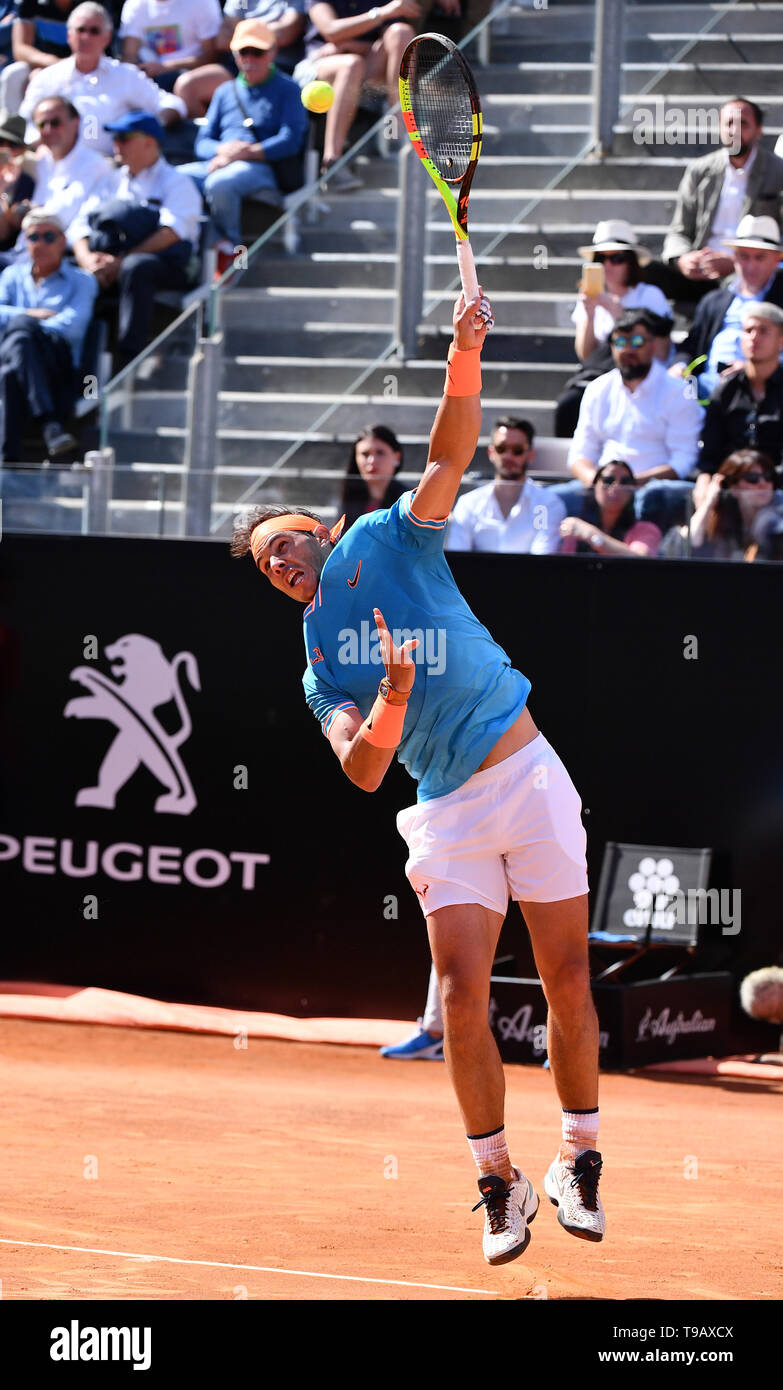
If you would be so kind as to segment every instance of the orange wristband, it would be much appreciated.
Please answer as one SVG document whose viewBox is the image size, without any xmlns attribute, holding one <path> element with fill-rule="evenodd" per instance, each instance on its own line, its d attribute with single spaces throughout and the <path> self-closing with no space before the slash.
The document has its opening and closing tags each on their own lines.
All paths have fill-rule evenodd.
<svg viewBox="0 0 783 1390">
<path fill-rule="evenodd" d="M 481 349 L 457 350 L 452 342 L 449 348 L 444 394 L 448 396 L 464 397 L 479 394 L 482 386 L 481 377 Z"/>
<path fill-rule="evenodd" d="M 361 737 L 372 746 L 382 749 L 397 749 L 401 739 L 408 704 L 391 705 L 378 696 L 369 715 L 360 728 Z"/>
</svg>

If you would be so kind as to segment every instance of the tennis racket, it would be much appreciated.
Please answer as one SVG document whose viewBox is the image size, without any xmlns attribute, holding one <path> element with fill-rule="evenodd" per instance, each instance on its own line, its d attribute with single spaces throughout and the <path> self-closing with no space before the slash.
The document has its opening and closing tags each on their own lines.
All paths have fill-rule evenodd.
<svg viewBox="0 0 783 1390">
<path fill-rule="evenodd" d="M 403 52 L 399 78 L 400 102 L 404 123 L 415 150 L 445 203 L 455 231 L 460 278 L 466 302 L 478 295 L 478 283 L 467 223 L 469 194 L 482 144 L 482 119 L 479 95 L 470 68 L 454 43 L 446 37 L 435 33 L 425 33 L 412 40 Z"/>
</svg>

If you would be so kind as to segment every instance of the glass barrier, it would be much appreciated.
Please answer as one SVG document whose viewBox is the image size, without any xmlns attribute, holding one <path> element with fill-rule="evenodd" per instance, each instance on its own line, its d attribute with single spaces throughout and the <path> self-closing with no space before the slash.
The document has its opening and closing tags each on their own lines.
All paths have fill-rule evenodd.
<svg viewBox="0 0 783 1390">
<path fill-rule="evenodd" d="M 121 537 L 180 537 L 191 533 L 193 520 L 201 514 L 226 524 L 227 534 L 212 538 L 225 545 L 234 519 L 245 508 L 241 498 L 242 480 L 230 473 L 117 465 L 96 451 L 82 464 L 66 468 L 7 465 L 0 468 L 0 533 L 100 534 Z M 529 526 L 519 523 L 517 538 L 521 553 L 582 555 L 603 560 L 626 553 L 621 546 L 645 547 L 650 558 L 749 561 L 760 563 L 783 563 L 783 498 L 778 494 L 736 523 L 743 509 L 719 506 L 717 526 L 711 527 L 696 512 L 691 487 L 676 483 L 627 498 L 628 512 L 618 514 L 595 489 L 553 481 L 552 475 L 532 468 L 530 476 L 537 489 L 529 498 Z M 337 468 L 297 467 L 269 487 L 263 501 L 294 504 L 303 491 L 326 524 L 333 524 L 345 509 Z M 509 511 L 519 498 L 518 482 L 494 482 Z M 466 531 L 454 528 L 446 536 L 447 549 L 472 549 Z M 485 485 L 489 476 L 475 467 L 465 477 L 466 492 Z M 421 472 L 405 468 L 395 476 L 402 487 L 415 487 Z"/>
</svg>

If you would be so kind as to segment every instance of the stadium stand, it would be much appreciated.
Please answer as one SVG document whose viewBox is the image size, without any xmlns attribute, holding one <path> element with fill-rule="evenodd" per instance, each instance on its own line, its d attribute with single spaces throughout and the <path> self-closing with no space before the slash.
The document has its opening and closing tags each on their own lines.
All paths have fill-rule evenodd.
<svg viewBox="0 0 783 1390">
<path fill-rule="evenodd" d="M 554 403 L 574 369 L 572 313 L 581 266 L 577 247 L 590 241 L 599 220 L 623 217 L 655 255 L 659 257 L 685 163 L 712 147 L 704 113 L 739 91 L 766 110 L 764 145 L 772 149 L 783 128 L 778 64 L 783 55 L 783 4 L 636 3 L 626 6 L 621 116 L 609 158 L 577 157 L 591 142 L 594 5 L 553 1 L 540 10 L 530 2 L 495 17 L 479 78 L 485 122 L 485 146 L 471 198 L 471 239 L 499 318 L 484 352 L 484 419 L 512 410 L 531 419 L 538 433 L 535 477 L 564 477 L 568 441 L 552 439 Z M 366 145 L 354 163 L 363 184 L 354 194 L 321 194 L 317 220 L 300 214 L 292 256 L 279 236 L 221 294 L 222 376 L 217 410 L 215 498 L 228 524 L 234 502 L 288 451 L 292 458 L 264 488 L 264 499 L 309 504 L 333 516 L 347 445 L 369 418 L 387 419 L 405 445 L 406 472 L 414 479 L 424 459 L 434 397 L 441 387 L 444 345 L 449 332 L 450 296 L 440 297 L 454 278 L 453 235 L 434 191 L 428 194 L 425 314 L 419 329 L 420 356 L 406 362 L 383 360 L 320 427 L 317 419 L 389 345 L 394 329 L 397 228 L 397 160 L 377 157 L 374 145 Z M 189 324 L 115 392 L 104 433 L 119 466 L 164 478 L 159 491 L 170 499 L 153 532 L 182 533 L 182 473 L 189 459 L 187 382 L 195 336 Z M 113 527 L 122 531 L 150 530 L 148 501 L 136 508 L 119 473 L 114 482 Z M 247 245 L 270 224 L 270 210 L 247 204 Z M 574 160 L 573 166 L 545 193 L 553 175 Z M 83 445 L 95 448 L 98 434 L 85 429 Z M 296 446 L 311 423 L 312 437 Z"/>
</svg>

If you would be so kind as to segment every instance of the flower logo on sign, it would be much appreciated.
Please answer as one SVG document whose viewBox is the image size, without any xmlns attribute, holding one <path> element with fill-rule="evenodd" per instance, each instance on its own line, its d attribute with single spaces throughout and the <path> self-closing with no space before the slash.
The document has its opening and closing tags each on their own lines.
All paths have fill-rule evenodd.
<svg viewBox="0 0 783 1390">
<path fill-rule="evenodd" d="M 623 915 L 624 926 L 633 927 L 646 927 L 650 924 L 653 929 L 671 930 L 676 922 L 675 900 L 680 887 L 680 880 L 674 872 L 674 865 L 668 857 L 657 860 L 650 855 L 641 859 L 637 869 L 629 877 L 628 886 L 633 896 L 634 907 L 626 909 Z"/>
</svg>

